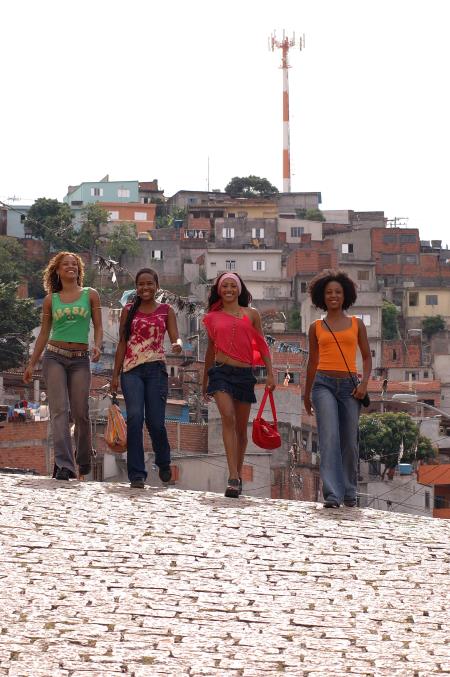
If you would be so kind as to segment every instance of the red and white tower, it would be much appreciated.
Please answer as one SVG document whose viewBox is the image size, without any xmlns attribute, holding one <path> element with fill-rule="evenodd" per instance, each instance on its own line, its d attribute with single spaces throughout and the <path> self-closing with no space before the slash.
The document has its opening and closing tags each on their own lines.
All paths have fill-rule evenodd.
<svg viewBox="0 0 450 677">
<path fill-rule="evenodd" d="M 305 44 L 304 34 L 297 43 L 294 32 L 292 38 L 288 38 L 283 30 L 283 36 L 282 40 L 278 40 L 274 31 L 269 40 L 269 48 L 273 51 L 278 48 L 282 50 L 282 62 L 280 67 L 283 71 L 283 192 L 291 192 L 290 152 L 290 137 L 289 114 L 289 89 L 288 68 L 290 68 L 288 60 L 289 50 L 298 44 L 300 51 L 304 48 Z"/>
</svg>

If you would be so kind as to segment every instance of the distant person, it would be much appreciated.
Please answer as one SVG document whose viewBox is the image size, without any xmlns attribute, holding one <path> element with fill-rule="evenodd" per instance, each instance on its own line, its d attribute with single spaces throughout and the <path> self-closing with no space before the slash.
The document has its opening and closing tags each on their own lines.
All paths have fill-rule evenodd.
<svg viewBox="0 0 450 677">
<path fill-rule="evenodd" d="M 115 356 L 114 367 L 111 383 L 111 392 L 117 393 L 120 377 L 127 413 L 127 465 L 129 481 L 132 488 L 144 488 L 147 473 L 144 456 L 143 431 L 144 419 L 150 436 L 161 481 L 166 483 L 171 480 L 171 452 L 165 424 L 165 413 L 168 390 L 168 376 L 165 359 L 164 346 L 164 338 L 167 330 L 172 346 L 172 352 L 179 354 L 182 349 L 182 342 L 179 337 L 175 312 L 171 306 L 165 303 L 158 303 L 155 297 L 159 288 L 158 274 L 153 269 L 145 268 L 138 271 L 135 278 L 136 294 L 134 301 L 125 306 L 120 316 L 119 341 Z"/>
<path fill-rule="evenodd" d="M 264 364 L 267 370 L 266 387 L 273 392 L 275 385 L 269 349 L 263 335 L 260 316 L 257 310 L 249 307 L 252 297 L 240 276 L 232 272 L 225 272 L 219 276 L 212 286 L 208 302 L 208 311 L 203 320 L 208 333 L 208 346 L 205 358 L 203 385 L 203 393 L 206 399 L 214 396 L 221 418 L 223 439 L 227 460 L 229 476 L 225 492 L 225 497 L 238 498 L 242 491 L 242 470 L 247 444 L 247 430 L 251 406 L 256 400 L 254 389 L 256 379 L 253 373 L 253 365 Z"/>
<path fill-rule="evenodd" d="M 343 502 L 346 507 L 355 507 L 357 500 L 358 431 L 361 401 L 367 393 L 367 387 L 372 368 L 371 352 L 364 323 L 356 317 L 347 315 L 345 311 L 356 302 L 357 294 L 355 283 L 342 271 L 326 270 L 312 280 L 309 291 L 313 305 L 326 312 L 324 319 L 313 322 L 309 329 L 309 356 L 304 396 L 304 406 L 307 413 L 312 416 L 313 406 L 317 421 L 320 450 L 320 472 L 323 486 L 324 508 L 338 508 Z M 358 346 L 362 356 L 363 366 L 362 381 L 358 381 L 356 366 L 356 355 Z"/>
<path fill-rule="evenodd" d="M 23 378 L 27 384 L 32 380 L 33 370 L 45 348 L 43 359 L 43 372 L 46 383 L 54 448 L 55 465 L 53 476 L 59 481 L 77 477 L 76 464 L 80 475 L 87 475 L 91 470 L 92 442 L 89 408 L 89 396 L 91 379 L 90 360 L 97 362 L 100 358 L 103 335 L 99 293 L 93 288 L 83 287 L 84 263 L 77 254 L 63 251 L 57 254 L 50 260 L 44 272 L 44 287 L 47 293 L 43 303 L 42 323 L 32 356 L 25 370 Z M 88 341 L 91 319 L 94 327 L 94 344 L 90 350 Z M 72 450 L 71 433 L 71 419 L 74 423 L 75 457 Z"/>
</svg>

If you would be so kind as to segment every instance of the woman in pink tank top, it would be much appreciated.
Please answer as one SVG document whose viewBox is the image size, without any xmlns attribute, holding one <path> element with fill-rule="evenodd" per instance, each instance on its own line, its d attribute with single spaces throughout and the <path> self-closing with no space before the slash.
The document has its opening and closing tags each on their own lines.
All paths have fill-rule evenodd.
<svg viewBox="0 0 450 677">
<path fill-rule="evenodd" d="M 239 275 L 231 272 L 225 272 L 218 277 L 211 290 L 208 302 L 208 311 L 204 319 L 209 341 L 205 357 L 205 364 L 203 382 L 203 392 L 206 400 L 213 396 L 217 405 L 221 417 L 223 441 L 227 458 L 229 477 L 225 492 L 226 497 L 237 498 L 242 491 L 242 470 L 247 443 L 247 430 L 251 406 L 256 400 L 254 389 L 256 379 L 253 374 L 253 365 L 264 365 L 267 370 L 266 387 L 273 391 L 275 387 L 272 365 L 269 350 L 263 335 L 259 312 L 249 306 L 252 297 Z"/>
</svg>

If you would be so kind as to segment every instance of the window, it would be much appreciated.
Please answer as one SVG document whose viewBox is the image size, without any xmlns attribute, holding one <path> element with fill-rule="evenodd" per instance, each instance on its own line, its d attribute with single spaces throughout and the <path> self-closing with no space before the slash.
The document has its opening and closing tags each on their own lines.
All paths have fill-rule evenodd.
<svg viewBox="0 0 450 677">
<path fill-rule="evenodd" d="M 361 318 L 363 321 L 364 325 L 368 327 L 371 326 L 371 315 L 369 314 L 362 314 Z"/>
<path fill-rule="evenodd" d="M 354 249 L 353 248 L 353 243 L 342 243 L 341 248 L 341 252 L 344 254 L 353 253 Z"/>
<path fill-rule="evenodd" d="M 266 261 L 264 260 L 254 260 L 253 263 L 253 271 L 265 271 L 266 269 Z"/>
<path fill-rule="evenodd" d="M 424 505 L 425 509 L 430 509 L 430 493 L 429 491 L 425 491 L 424 494 Z"/>
<path fill-rule="evenodd" d="M 415 381 L 419 379 L 419 372 L 415 371 L 406 371 L 406 380 L 411 380 Z"/>
<path fill-rule="evenodd" d="M 117 211 L 110 211 L 109 214 L 108 220 L 111 221 L 115 221 L 119 220 L 119 212 Z"/>
<path fill-rule="evenodd" d="M 231 271 L 236 270 L 236 260 L 226 260 L 226 270 L 230 270 Z"/>
<path fill-rule="evenodd" d="M 386 253 L 382 253 L 382 263 L 385 264 L 393 264 L 397 263 L 397 254 Z"/>
<path fill-rule="evenodd" d="M 91 196 L 99 197 L 103 196 L 103 188 L 98 188 L 94 187 L 90 189 L 90 192 Z"/>
<path fill-rule="evenodd" d="M 411 264 L 417 264 L 417 256 L 413 254 L 405 254 L 401 256 L 401 259 L 402 263 Z"/>
<path fill-rule="evenodd" d="M 374 359 L 376 355 L 376 351 L 375 350 L 371 350 L 371 355 Z"/>
<path fill-rule="evenodd" d="M 163 258 L 163 251 L 161 250 L 152 250 L 152 259 L 155 260 L 162 260 Z"/>
<path fill-rule="evenodd" d="M 301 237 L 302 234 L 303 236 L 304 231 L 304 227 L 291 227 L 291 237 Z"/>
<path fill-rule="evenodd" d="M 263 291 L 264 297 L 264 298 L 269 299 L 273 299 L 279 296 L 279 288 L 277 287 L 265 287 Z"/>
<path fill-rule="evenodd" d="M 438 295 L 434 294 L 432 295 L 426 295 L 426 305 L 437 306 L 438 304 Z"/>
<path fill-rule="evenodd" d="M 130 190 L 128 189 L 118 189 L 117 194 L 119 198 L 129 198 L 130 196 Z"/>
<path fill-rule="evenodd" d="M 423 378 L 425 379 L 429 378 L 429 374 L 428 370 L 425 370 L 423 373 Z"/>
<path fill-rule="evenodd" d="M 300 285 L 300 292 L 303 293 L 307 293 L 307 282 L 301 282 Z"/>
<path fill-rule="evenodd" d="M 416 235 L 413 233 L 402 233 L 404 234 L 400 234 L 400 243 L 415 243 L 416 241 Z"/>
<path fill-rule="evenodd" d="M 411 308 L 412 307 L 418 306 L 418 302 L 419 296 L 418 292 L 409 292 L 408 299 L 408 304 Z"/>
<path fill-rule="evenodd" d="M 367 270 L 358 270 L 357 273 L 357 279 L 360 281 L 365 281 L 369 280 L 369 271 Z"/>
<path fill-rule="evenodd" d="M 396 361 L 397 359 L 397 353 L 396 349 L 393 349 L 392 352 L 392 360 Z"/>
<path fill-rule="evenodd" d="M 264 228 L 252 228 L 252 238 L 257 239 L 263 239 L 264 237 Z"/>
<path fill-rule="evenodd" d="M 222 234 L 223 238 L 227 239 L 231 239 L 234 238 L 234 228 L 226 227 L 224 227 L 223 230 Z"/>
<path fill-rule="evenodd" d="M 235 218 L 235 213 L 233 213 L 229 212 L 227 215 L 228 218 Z"/>
<path fill-rule="evenodd" d="M 393 244 L 397 242 L 397 235 L 395 234 L 387 233 L 383 235 L 383 243 L 386 244 Z"/>
<path fill-rule="evenodd" d="M 134 219 L 137 221 L 146 221 L 147 219 L 147 212 L 134 212 Z"/>
</svg>

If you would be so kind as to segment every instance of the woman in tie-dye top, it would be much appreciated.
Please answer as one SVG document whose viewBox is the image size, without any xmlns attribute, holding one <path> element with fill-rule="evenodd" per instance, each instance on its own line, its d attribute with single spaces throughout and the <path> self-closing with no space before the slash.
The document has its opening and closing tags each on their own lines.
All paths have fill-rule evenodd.
<svg viewBox="0 0 450 677">
<path fill-rule="evenodd" d="M 136 296 L 134 301 L 123 308 L 120 321 L 120 338 L 116 353 L 111 386 L 112 392 L 117 392 L 119 377 L 121 371 L 121 384 L 127 411 L 127 464 L 130 483 L 133 488 L 143 488 L 147 474 L 144 458 L 143 433 L 143 424 L 145 420 L 155 455 L 155 463 L 159 469 L 159 477 L 164 482 L 169 482 L 171 478 L 170 459 L 170 450 L 165 423 L 165 410 L 168 391 L 168 377 L 163 344 L 166 330 L 172 343 L 172 352 L 181 353 L 183 343 L 179 340 L 175 311 L 167 304 L 156 303 L 155 296 L 159 288 L 158 274 L 151 269 L 141 269 L 136 276 Z"/>
</svg>

